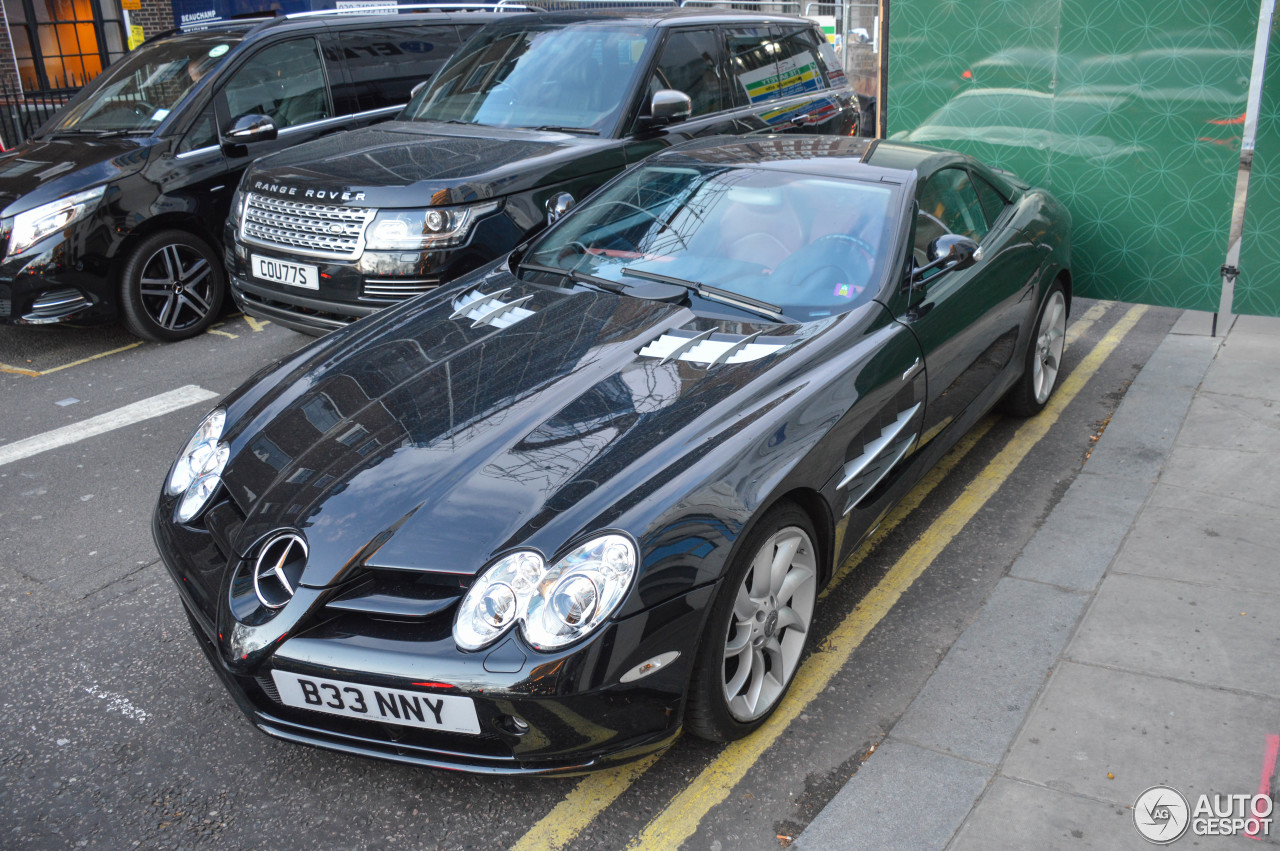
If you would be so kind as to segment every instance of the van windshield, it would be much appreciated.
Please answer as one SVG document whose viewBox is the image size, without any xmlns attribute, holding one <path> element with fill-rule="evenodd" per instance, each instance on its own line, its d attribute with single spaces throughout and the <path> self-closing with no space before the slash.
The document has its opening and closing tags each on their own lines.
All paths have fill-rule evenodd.
<svg viewBox="0 0 1280 851">
<path fill-rule="evenodd" d="M 149 133 L 165 119 L 196 85 L 200 79 L 221 64 L 240 40 L 241 33 L 203 32 L 187 34 L 143 45 L 107 69 L 79 93 L 55 118 L 46 131 L 55 135 L 119 133 Z"/>
<path fill-rule="evenodd" d="M 498 29 L 478 36 L 451 59 L 427 88 L 407 106 L 402 119 L 481 124 L 489 126 L 551 129 L 596 135 L 610 132 L 628 101 L 655 31 L 640 27 L 595 24 L 564 27 L 533 26 Z"/>
</svg>

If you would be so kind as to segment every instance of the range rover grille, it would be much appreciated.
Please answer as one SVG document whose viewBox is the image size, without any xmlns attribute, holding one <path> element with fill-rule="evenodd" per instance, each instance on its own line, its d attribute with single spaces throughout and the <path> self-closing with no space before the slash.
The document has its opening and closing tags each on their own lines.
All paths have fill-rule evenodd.
<svg viewBox="0 0 1280 851">
<path fill-rule="evenodd" d="M 320 257 L 336 259 L 352 259 L 362 252 L 365 227 L 377 211 L 371 209 L 298 202 L 250 193 L 247 199 L 241 230 L 242 238 L 249 243 Z"/>
</svg>

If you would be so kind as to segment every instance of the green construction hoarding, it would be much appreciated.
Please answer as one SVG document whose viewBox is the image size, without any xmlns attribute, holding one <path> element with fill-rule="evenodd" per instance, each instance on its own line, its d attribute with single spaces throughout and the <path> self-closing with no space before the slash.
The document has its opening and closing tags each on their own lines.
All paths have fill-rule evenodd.
<svg viewBox="0 0 1280 851">
<path fill-rule="evenodd" d="M 1259 11 L 1256 1 L 1184 0 L 890 0 L 886 136 L 958 149 L 1050 189 L 1068 206 L 1073 218 L 1075 291 L 1083 296 L 1217 311 L 1222 285 L 1220 270 L 1226 256 Z M 1280 260 L 1273 249 L 1271 282 L 1280 281 Z M 1273 288 L 1267 312 L 1276 313 L 1279 301 Z M 1267 149 L 1280 146 L 1273 127 Z M 1259 128 L 1259 160 L 1264 136 Z"/>
</svg>

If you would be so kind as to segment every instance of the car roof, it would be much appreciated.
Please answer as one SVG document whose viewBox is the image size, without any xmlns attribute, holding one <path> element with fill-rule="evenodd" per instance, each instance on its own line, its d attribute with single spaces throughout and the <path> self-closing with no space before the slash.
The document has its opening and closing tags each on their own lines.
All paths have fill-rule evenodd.
<svg viewBox="0 0 1280 851">
<path fill-rule="evenodd" d="M 286 31 L 323 29 L 336 25 L 344 28 L 372 24 L 404 24 L 442 22 L 471 22 L 485 24 L 517 17 L 526 17 L 523 12 L 498 12 L 496 5 L 473 10 L 442 6 L 440 10 L 417 10 L 395 13 L 379 12 L 353 13 L 344 9 L 341 13 L 326 10 L 277 16 L 258 15 L 206 23 L 197 23 L 163 32 L 152 38 L 169 38 L 213 32 L 231 32 L 245 37 L 266 31 Z"/>
<path fill-rule="evenodd" d="M 814 26 L 814 21 L 793 15 L 775 14 L 733 9 L 670 7 L 650 7 L 652 8 L 540 12 L 536 8 L 529 11 L 536 13 L 539 24 L 566 25 L 602 22 L 612 22 L 651 27 L 661 27 L 734 23 L 763 23 L 774 22 Z M 517 17 L 513 15 L 502 15 L 499 20 Z"/>
<path fill-rule="evenodd" d="M 912 173 L 925 176 L 948 164 L 969 160 L 961 154 L 924 145 L 879 140 L 862 137 L 807 135 L 767 135 L 750 137 L 722 136 L 696 140 L 655 155 L 654 161 L 685 157 L 709 164 L 736 165 L 846 177 L 878 175 L 897 178 L 905 182 Z"/>
</svg>

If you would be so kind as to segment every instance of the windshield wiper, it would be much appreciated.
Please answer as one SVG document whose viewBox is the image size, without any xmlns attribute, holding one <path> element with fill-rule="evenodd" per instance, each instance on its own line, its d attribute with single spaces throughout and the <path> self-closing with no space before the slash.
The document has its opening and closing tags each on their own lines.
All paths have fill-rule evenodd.
<svg viewBox="0 0 1280 851">
<path fill-rule="evenodd" d="M 630 276 L 684 287 L 702 297 L 754 312 L 780 322 L 789 321 L 783 312 L 781 307 L 765 301 L 699 282 L 628 267 L 623 267 L 620 271 Z"/>
<path fill-rule="evenodd" d="M 600 131 L 590 128 L 554 125 L 542 125 L 535 127 L 524 127 L 521 129 L 535 129 L 539 131 L 556 132 L 560 132 L 596 136 L 600 135 Z"/>
<path fill-rule="evenodd" d="M 532 271 L 552 274 L 566 278 L 577 283 L 589 284 L 613 293 L 620 294 L 624 293 L 627 288 L 625 285 L 599 277 L 578 271 L 540 264 L 535 262 L 522 262 L 517 265 L 517 270 L 527 269 Z"/>
</svg>

